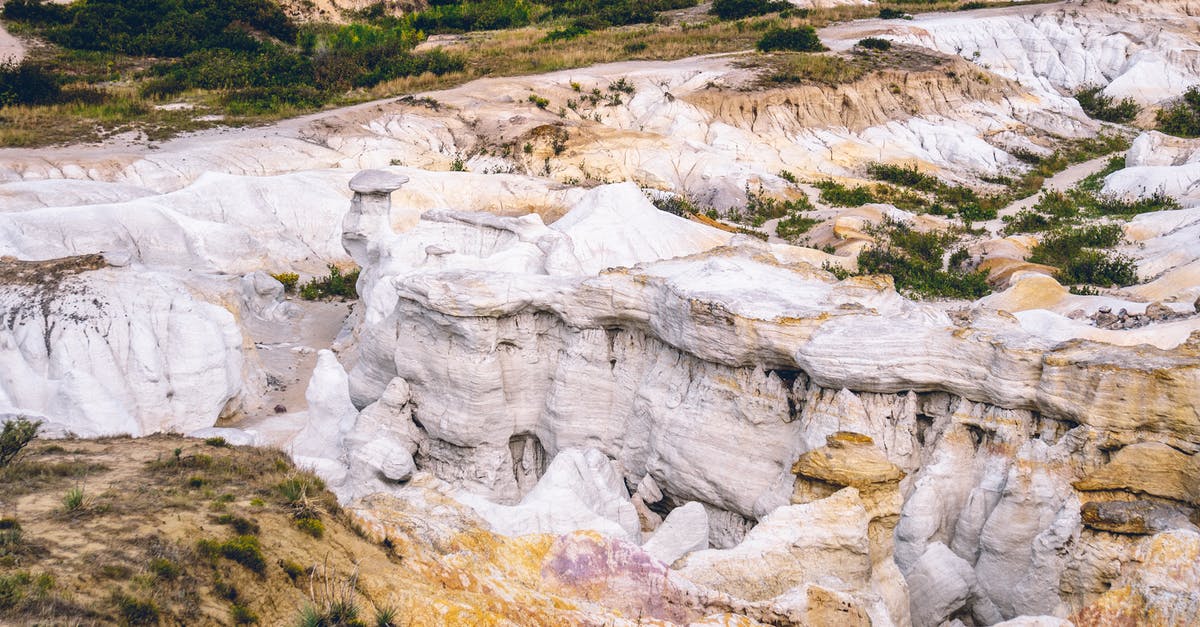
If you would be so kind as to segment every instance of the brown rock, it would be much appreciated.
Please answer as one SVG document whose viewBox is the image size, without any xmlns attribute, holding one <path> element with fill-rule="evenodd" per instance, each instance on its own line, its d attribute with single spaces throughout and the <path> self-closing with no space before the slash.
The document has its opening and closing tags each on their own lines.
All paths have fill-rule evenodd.
<svg viewBox="0 0 1200 627">
<path fill-rule="evenodd" d="M 1189 519 L 1187 510 L 1181 507 L 1144 500 L 1129 501 L 1087 502 L 1081 508 L 1081 516 L 1083 524 L 1096 530 L 1126 534 L 1147 535 L 1174 529 L 1196 529 Z"/>
<path fill-rule="evenodd" d="M 1194 457 L 1159 442 L 1143 442 L 1124 447 L 1115 453 L 1108 463 L 1072 485 L 1080 491 L 1095 491 L 1116 490 L 1155 496 L 1200 506 L 1200 462 Z"/>
</svg>

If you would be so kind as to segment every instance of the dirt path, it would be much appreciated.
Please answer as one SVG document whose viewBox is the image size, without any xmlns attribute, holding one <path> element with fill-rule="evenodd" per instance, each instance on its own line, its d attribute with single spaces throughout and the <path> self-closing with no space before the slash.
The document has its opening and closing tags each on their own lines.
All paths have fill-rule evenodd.
<svg viewBox="0 0 1200 627">
<path fill-rule="evenodd" d="M 1089 175 L 1102 171 L 1110 158 L 1121 153 L 1113 153 L 1073 165 L 1045 180 L 1039 192 L 1014 202 L 999 211 L 997 218 L 981 224 L 985 228 L 993 235 L 998 235 L 1004 224 L 1002 217 L 1014 215 L 1020 211 L 1033 207 L 1038 201 L 1042 191 L 1064 191 L 1073 187 Z"/>
<path fill-rule="evenodd" d="M 0 62 L 8 61 L 19 62 L 24 57 L 25 51 L 25 47 L 23 43 L 5 29 L 3 22 L 0 22 Z M 0 2 L 0 8 L 4 4 Z"/>
</svg>

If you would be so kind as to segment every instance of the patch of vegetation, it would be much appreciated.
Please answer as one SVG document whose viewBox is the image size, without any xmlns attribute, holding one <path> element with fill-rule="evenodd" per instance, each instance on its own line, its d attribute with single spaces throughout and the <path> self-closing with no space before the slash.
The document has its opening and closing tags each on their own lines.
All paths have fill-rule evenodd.
<svg viewBox="0 0 1200 627">
<path fill-rule="evenodd" d="M 776 234 L 781 238 L 791 243 L 795 244 L 800 243 L 800 238 L 821 221 L 817 219 L 794 213 L 783 218 L 777 223 L 776 230 Z"/>
<path fill-rule="evenodd" d="M 1086 114 L 1090 117 L 1104 121 L 1116 123 L 1128 123 L 1135 119 L 1140 111 L 1140 107 L 1132 98 L 1126 98 L 1116 101 L 1110 96 L 1103 94 L 1101 86 L 1090 86 L 1077 91 L 1074 96 Z"/>
<path fill-rule="evenodd" d="M 34 575 L 28 571 L 19 571 L 9 574 L 0 574 L 0 611 L 18 609 L 45 600 L 55 585 L 54 577 L 48 573 Z"/>
<path fill-rule="evenodd" d="M 160 611 L 158 607 L 153 601 L 141 599 L 122 593 L 114 592 L 112 601 L 116 608 L 122 624 L 131 626 L 144 625 L 159 625 Z"/>
<path fill-rule="evenodd" d="M 833 56 L 809 53 L 785 54 L 772 65 L 772 69 L 763 78 L 764 82 L 778 84 L 803 83 L 812 83 L 831 86 L 853 82 L 866 75 L 868 71 L 863 65 L 841 56 Z"/>
<path fill-rule="evenodd" d="M 260 531 L 260 527 L 258 523 L 250 519 L 231 514 L 222 514 L 215 519 L 218 524 L 231 526 L 236 534 L 244 536 L 247 535 L 257 535 Z"/>
<path fill-rule="evenodd" d="M 1200 137 L 1200 87 L 1193 86 L 1185 93 L 1180 101 L 1173 105 L 1159 110 L 1156 115 L 1156 128 L 1161 132 L 1182 137 Z"/>
<path fill-rule="evenodd" d="M 911 19 L 910 15 L 902 10 L 889 7 L 883 7 L 879 9 L 878 16 L 881 19 Z"/>
<path fill-rule="evenodd" d="M 171 581 L 177 579 L 181 574 L 181 570 L 178 564 L 169 559 L 161 557 L 156 557 L 151 560 L 149 564 L 149 570 L 158 580 Z"/>
<path fill-rule="evenodd" d="M 248 606 L 240 603 L 233 603 L 230 610 L 230 615 L 232 622 L 236 625 L 249 625 L 258 624 L 260 620 L 257 614 L 251 610 Z"/>
<path fill-rule="evenodd" d="M 83 486 L 76 486 L 69 489 L 65 494 L 62 499 L 63 510 L 68 513 L 82 510 L 86 504 L 86 496 Z"/>
<path fill-rule="evenodd" d="M 23 105 L 41 105 L 61 102 L 61 91 L 58 78 L 49 71 L 40 65 L 26 60 L 19 63 L 10 59 L 0 61 L 0 106 Z"/>
<path fill-rule="evenodd" d="M 283 285 L 285 293 L 295 293 L 299 279 L 299 275 L 296 273 L 289 273 L 283 273 L 271 274 L 271 276 Z"/>
<path fill-rule="evenodd" d="M 802 52 L 818 52 L 828 50 L 820 41 L 815 29 L 810 24 L 792 28 L 778 28 L 770 30 L 762 36 L 755 47 L 761 52 L 767 52 L 779 50 Z"/>
<path fill-rule="evenodd" d="M 295 520 L 294 524 L 299 530 L 319 540 L 324 536 L 325 528 L 322 522 L 318 518 L 306 517 Z"/>
<path fill-rule="evenodd" d="M 41 421 L 30 421 L 23 417 L 5 421 L 0 436 L 0 467 L 8 466 L 25 447 L 35 438 L 42 423 Z"/>
<path fill-rule="evenodd" d="M 942 262 L 948 246 L 957 240 L 956 234 L 943 232 L 920 232 L 903 223 L 887 220 L 869 232 L 876 238 L 876 245 L 860 253 L 858 258 L 859 274 L 890 274 L 893 278 L 897 289 L 912 297 L 923 298 L 950 298 L 974 300 L 991 292 L 986 280 L 988 272 L 966 270 L 961 267 L 966 255 L 958 252 L 951 256 L 957 263 L 946 265 Z"/>
<path fill-rule="evenodd" d="M 352 299 L 357 298 L 356 283 L 360 273 L 360 269 L 355 269 L 345 274 L 336 265 L 328 264 L 329 274 L 324 277 L 315 277 L 308 282 L 300 289 L 299 294 L 304 300 L 315 300 L 323 298 L 332 298 L 339 297 L 345 299 Z"/>
<path fill-rule="evenodd" d="M 710 13 L 723 20 L 735 20 L 788 10 L 794 6 L 784 0 L 713 0 Z"/>
<path fill-rule="evenodd" d="M 819 200 L 824 203 L 836 207 L 856 207 L 878 201 L 867 187 L 860 186 L 856 187 L 849 187 L 828 179 L 813 184 L 820 190 Z"/>
<path fill-rule="evenodd" d="M 1127 286 L 1138 282 L 1135 263 L 1130 258 L 1103 250 L 1118 245 L 1122 239 L 1122 231 L 1117 224 L 1098 224 L 1094 225 L 1061 228 L 1050 233 L 1031 251 L 1029 262 L 1055 266 L 1059 268 L 1057 277 L 1064 285 L 1087 284 L 1099 286 Z"/>
<path fill-rule="evenodd" d="M 858 41 L 856 45 L 861 48 L 871 50 L 887 51 L 891 49 L 892 45 L 890 41 L 885 39 L 873 37 L 868 37 Z"/>
<path fill-rule="evenodd" d="M 201 539 L 197 544 L 197 549 L 200 554 L 210 559 L 222 557 L 235 562 L 260 575 L 264 574 L 267 564 L 264 557 L 257 537 L 249 535 L 243 535 L 222 542 L 208 539 Z"/>
<path fill-rule="evenodd" d="M 221 448 L 229 446 L 228 442 L 222 437 L 216 437 L 206 438 L 204 441 L 205 445 L 215 447 Z"/>
</svg>

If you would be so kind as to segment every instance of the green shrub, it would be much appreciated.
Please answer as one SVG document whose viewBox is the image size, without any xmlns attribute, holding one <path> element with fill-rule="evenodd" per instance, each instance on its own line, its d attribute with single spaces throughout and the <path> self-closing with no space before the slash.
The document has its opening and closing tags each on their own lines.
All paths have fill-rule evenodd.
<svg viewBox="0 0 1200 627">
<path fill-rule="evenodd" d="M 252 520 L 239 516 L 231 514 L 223 514 L 217 517 L 216 522 L 219 524 L 231 526 L 238 535 L 257 535 L 260 531 L 260 527 L 258 523 Z"/>
<path fill-rule="evenodd" d="M 456 32 L 513 28 L 529 25 L 533 20 L 537 6 L 527 0 L 481 0 L 450 3 L 435 3 L 427 9 L 408 16 L 407 20 L 415 29 L 431 33 Z"/>
<path fill-rule="evenodd" d="M 257 614 L 251 610 L 248 606 L 238 603 L 234 603 L 231 607 L 231 619 L 235 625 L 247 625 L 258 624 L 260 620 Z"/>
<path fill-rule="evenodd" d="M 549 100 L 536 94 L 530 94 L 528 97 L 528 101 L 536 106 L 540 109 L 546 109 L 550 103 Z"/>
<path fill-rule="evenodd" d="M 357 298 L 356 284 L 361 270 L 357 269 L 345 274 L 336 266 L 331 264 L 328 265 L 329 273 L 326 277 L 315 277 L 305 284 L 300 290 L 300 296 L 307 300 L 315 300 L 321 298 Z"/>
<path fill-rule="evenodd" d="M 169 581 L 177 579 L 181 573 L 180 567 L 169 559 L 158 557 L 151 560 L 149 566 L 149 570 L 157 579 Z"/>
<path fill-rule="evenodd" d="M 228 442 L 222 437 L 215 437 L 207 438 L 203 441 L 206 445 L 219 448 L 228 446 Z"/>
<path fill-rule="evenodd" d="M 548 43 L 552 42 L 570 40 L 587 34 L 592 31 L 576 23 L 572 24 L 567 27 L 550 31 L 543 37 L 542 42 Z"/>
<path fill-rule="evenodd" d="M 866 204 L 878 202 L 869 189 L 865 187 L 848 188 L 831 180 L 824 180 L 814 184 L 820 191 L 819 200 L 834 207 L 856 207 Z"/>
<path fill-rule="evenodd" d="M 69 488 L 62 500 L 63 508 L 65 512 L 76 512 L 84 508 L 86 502 L 84 489 L 80 486 Z"/>
<path fill-rule="evenodd" d="M 293 583 L 297 582 L 300 578 L 309 576 L 309 570 L 292 561 L 280 559 L 278 564 L 287 576 L 291 579 Z"/>
<path fill-rule="evenodd" d="M 20 551 L 23 544 L 23 531 L 21 526 L 15 518 L 0 518 L 0 556 L 6 556 Z"/>
<path fill-rule="evenodd" d="M 802 235 L 806 233 L 814 226 L 820 223 L 820 220 L 804 216 L 798 213 L 794 213 L 783 218 L 777 223 L 776 230 L 776 234 L 781 238 L 791 243 L 796 243 Z"/>
<path fill-rule="evenodd" d="M 136 55 L 178 57 L 195 50 L 219 48 L 236 49 L 252 49 L 260 45 L 255 33 L 262 33 L 288 43 L 295 41 L 296 29 L 278 5 L 268 0 L 141 0 L 137 2 L 122 0 L 89 0 L 70 4 L 63 14 L 49 13 L 56 23 L 47 27 L 45 34 L 52 41 L 69 48 L 89 50 L 104 50 Z"/>
<path fill-rule="evenodd" d="M 113 602 L 116 606 L 122 624 L 134 626 L 139 625 L 159 625 L 160 612 L 156 604 L 150 600 L 143 600 L 118 592 L 113 593 Z"/>
<path fill-rule="evenodd" d="M 57 77 L 41 65 L 25 60 L 19 63 L 9 59 L 0 61 L 0 106 L 52 104 L 60 100 L 61 92 Z"/>
<path fill-rule="evenodd" d="M 319 539 L 323 537 L 325 530 L 323 523 L 319 519 L 306 517 L 294 520 L 295 526 L 301 531 L 315 538 Z"/>
<path fill-rule="evenodd" d="M 200 540 L 197 545 L 197 549 L 200 554 L 211 559 L 218 557 L 223 557 L 235 562 L 260 575 L 264 573 L 266 568 L 266 562 L 257 538 L 249 535 L 243 535 L 232 539 L 221 542 L 210 540 Z"/>
<path fill-rule="evenodd" d="M 856 45 L 861 48 L 872 50 L 886 51 L 891 49 L 892 45 L 889 40 L 873 37 L 868 37 L 858 41 Z"/>
<path fill-rule="evenodd" d="M 1103 250 L 1118 245 L 1124 237 L 1121 228 L 1115 224 L 1100 224 L 1075 227 L 1063 227 L 1048 234 L 1032 250 L 1028 260 L 1033 263 L 1055 266 L 1059 268 L 1058 277 L 1065 284 L 1085 283 L 1102 286 L 1116 285 L 1123 286 L 1134 284 L 1138 279 L 1134 262 L 1126 257 Z"/>
<path fill-rule="evenodd" d="M 946 269 L 942 261 L 947 245 L 956 239 L 953 234 L 936 232 L 919 232 L 904 224 L 888 220 L 870 232 L 876 237 L 877 245 L 858 254 L 859 274 L 890 274 L 893 278 L 897 289 L 916 297 L 930 297 L 976 299 L 990 293 L 986 271 L 968 272 L 954 265 Z"/>
<path fill-rule="evenodd" d="M 1169 134 L 1184 137 L 1200 137 L 1200 87 L 1193 86 L 1185 93 L 1181 101 L 1171 106 L 1159 110 L 1156 115 L 1157 130 Z"/>
<path fill-rule="evenodd" d="M 714 0 L 709 13 L 723 20 L 733 20 L 762 15 L 791 9 L 793 5 L 783 0 Z"/>
<path fill-rule="evenodd" d="M 915 165 L 904 166 L 895 164 L 872 163 L 867 166 L 867 173 L 871 178 L 923 191 L 934 191 L 942 184 L 937 178 L 925 174 L 918 171 Z"/>
<path fill-rule="evenodd" d="M 35 438 L 42 423 L 41 421 L 30 421 L 23 417 L 4 421 L 3 429 L 0 433 L 0 467 L 6 466 Z"/>
<path fill-rule="evenodd" d="M 879 10 L 878 18 L 883 19 L 911 19 L 911 16 L 901 10 L 894 9 L 889 7 L 884 7 Z"/>
<path fill-rule="evenodd" d="M 1091 86 L 1082 89 L 1075 93 L 1075 97 L 1086 114 L 1093 118 L 1109 122 L 1120 123 L 1126 123 L 1134 120 L 1140 111 L 1140 107 L 1132 98 L 1125 98 L 1115 103 L 1113 98 L 1102 93 L 1102 86 Z"/>
<path fill-rule="evenodd" d="M 756 46 L 759 51 L 766 52 L 780 50 L 804 52 L 817 52 L 827 50 L 821 43 L 814 28 L 808 24 L 794 28 L 776 28 L 768 31 L 758 42 Z"/>
<path fill-rule="evenodd" d="M 285 293 L 295 293 L 299 277 L 298 273 L 282 273 L 272 274 L 271 276 L 283 285 Z"/>
</svg>

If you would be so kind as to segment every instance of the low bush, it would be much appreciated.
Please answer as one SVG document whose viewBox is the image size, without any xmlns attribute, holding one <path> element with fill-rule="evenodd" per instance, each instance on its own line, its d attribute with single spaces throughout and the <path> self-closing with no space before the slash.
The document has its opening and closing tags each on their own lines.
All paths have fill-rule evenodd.
<svg viewBox="0 0 1200 627">
<path fill-rule="evenodd" d="M 1108 122 L 1121 123 L 1126 123 L 1134 120 L 1140 111 L 1140 107 L 1132 98 L 1125 98 L 1117 102 L 1111 97 L 1102 93 L 1103 86 L 1089 86 L 1075 93 L 1075 97 L 1086 114 L 1093 118 Z"/>
<path fill-rule="evenodd" d="M 232 622 L 236 625 L 249 625 L 258 624 L 260 620 L 257 614 L 251 610 L 248 606 L 240 603 L 233 603 L 230 612 Z"/>
<path fill-rule="evenodd" d="M 831 180 L 824 180 L 814 184 L 820 190 L 819 201 L 835 207 L 856 207 L 878 201 L 867 187 L 856 187 L 850 188 Z"/>
<path fill-rule="evenodd" d="M 204 539 L 197 542 L 197 550 L 203 556 L 210 559 L 222 557 L 235 562 L 260 575 L 264 573 L 267 565 L 257 538 L 250 535 L 243 535 L 222 542 Z"/>
<path fill-rule="evenodd" d="M 35 438 L 42 423 L 41 421 L 31 421 L 23 417 L 4 421 L 3 429 L 0 433 L 0 468 L 9 465 L 24 448 Z"/>
<path fill-rule="evenodd" d="M 244 536 L 249 535 L 257 535 L 260 531 L 260 527 L 258 523 L 247 518 L 231 514 L 222 514 L 215 519 L 218 524 L 231 526 L 236 534 Z"/>
<path fill-rule="evenodd" d="M 776 230 L 776 234 L 781 238 L 793 244 L 798 243 L 799 239 L 814 226 L 820 223 L 820 220 L 808 217 L 798 213 L 794 213 L 783 218 L 777 223 Z"/>
<path fill-rule="evenodd" d="M 858 257 L 860 274 L 888 274 L 892 276 L 898 289 L 911 296 L 968 299 L 973 300 L 990 293 L 986 271 L 971 272 L 960 268 L 963 258 L 947 269 L 942 261 L 947 245 L 955 240 L 954 234 L 938 232 L 919 232 L 904 224 L 888 220 L 871 232 L 877 239 L 877 245 L 864 251 Z"/>
<path fill-rule="evenodd" d="M 10 610 L 24 606 L 28 603 L 35 602 L 46 598 L 55 585 L 54 577 L 46 572 L 35 576 L 27 571 L 18 571 L 10 574 L 0 574 L 0 611 Z"/>
<path fill-rule="evenodd" d="M 879 163 L 872 163 L 867 166 L 867 173 L 871 178 L 923 191 L 934 191 L 942 184 L 936 177 L 919 172 L 914 165 L 903 166 L 903 165 Z"/>
<path fill-rule="evenodd" d="M 758 42 L 756 46 L 759 51 L 766 52 L 780 50 L 803 52 L 816 52 L 828 50 L 820 41 L 815 30 L 810 24 L 793 28 L 776 28 L 768 31 Z"/>
<path fill-rule="evenodd" d="M 878 17 L 881 19 L 911 19 L 911 16 L 901 10 L 894 9 L 889 7 L 884 7 L 879 10 Z"/>
<path fill-rule="evenodd" d="M 1157 130 L 1165 133 L 1182 137 L 1200 137 L 1200 87 L 1192 87 L 1185 93 L 1180 101 L 1173 105 L 1159 110 L 1156 115 Z"/>
<path fill-rule="evenodd" d="M 322 298 L 357 298 L 356 284 L 361 270 L 357 269 L 345 274 L 336 266 L 331 264 L 328 266 L 329 274 L 324 277 L 314 277 L 301 288 L 299 293 L 301 297 L 307 300 L 314 300 Z"/>
<path fill-rule="evenodd" d="M 123 625 L 135 626 L 140 625 L 159 625 L 160 611 L 158 607 L 153 601 L 140 599 L 123 593 L 114 592 L 112 600 Z"/>
<path fill-rule="evenodd" d="M 1058 279 L 1065 284 L 1088 284 L 1102 286 L 1116 285 L 1125 286 L 1136 283 L 1138 279 L 1134 262 L 1126 257 L 1102 249 L 1117 246 L 1122 240 L 1123 234 L 1119 224 L 1103 224 L 1061 228 L 1051 232 L 1034 247 L 1028 259 L 1031 263 L 1038 263 L 1059 267 Z"/>
<path fill-rule="evenodd" d="M 859 64 L 854 63 L 843 57 L 804 53 L 786 55 L 773 65 L 773 70 L 765 75 L 763 80 L 768 83 L 784 84 L 791 83 L 813 83 L 831 86 L 853 82 L 866 74 L 867 70 Z"/>
<path fill-rule="evenodd" d="M 723 20 L 733 20 L 762 15 L 791 9 L 793 5 L 783 0 L 714 0 L 709 13 Z"/>
<path fill-rule="evenodd" d="M 272 274 L 271 276 L 283 285 L 285 293 L 295 293 L 297 285 L 300 276 L 296 273 L 289 273 L 282 273 Z"/>
<path fill-rule="evenodd" d="M 28 61 L 16 62 L 10 59 L 0 61 L 0 106 L 53 104 L 60 101 L 61 91 L 57 79 L 50 71 L 39 65 Z"/>
<path fill-rule="evenodd" d="M 868 37 L 858 41 L 856 45 L 861 48 L 871 50 L 887 51 L 891 49 L 892 45 L 889 40 L 873 37 Z"/>
<path fill-rule="evenodd" d="M 317 539 L 323 538 L 325 530 L 323 523 L 319 519 L 307 517 L 294 520 L 295 526 L 301 531 Z"/>
</svg>

